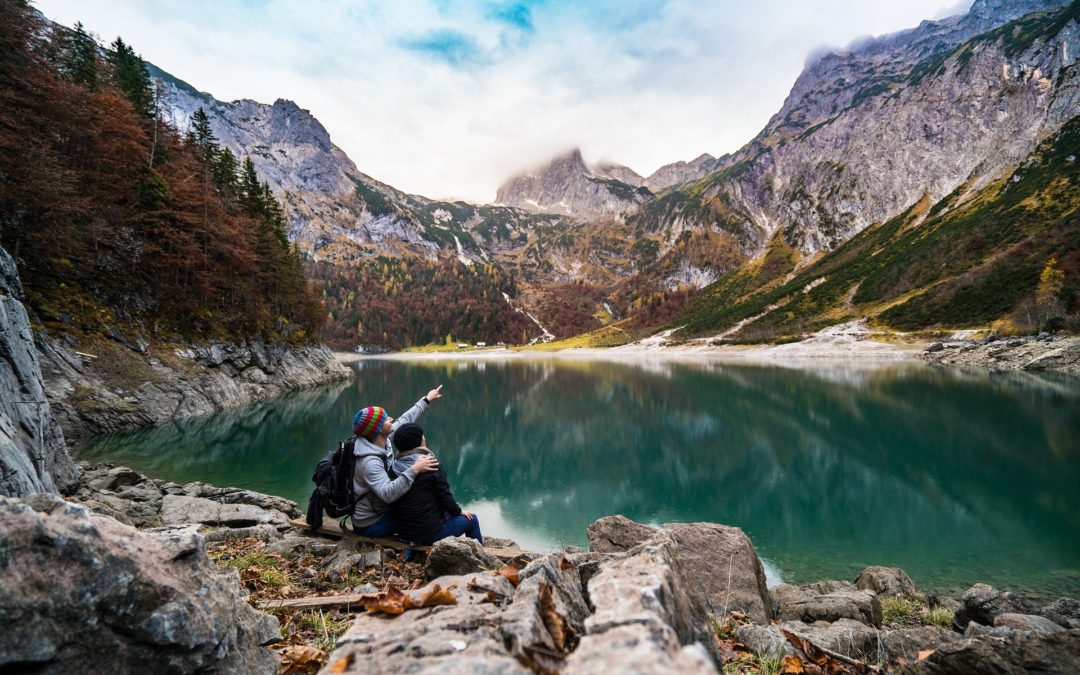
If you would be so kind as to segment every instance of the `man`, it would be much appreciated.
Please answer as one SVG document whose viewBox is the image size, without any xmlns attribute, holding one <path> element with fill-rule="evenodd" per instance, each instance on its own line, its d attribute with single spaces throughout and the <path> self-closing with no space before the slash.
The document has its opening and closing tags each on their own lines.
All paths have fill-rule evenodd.
<svg viewBox="0 0 1080 675">
<path fill-rule="evenodd" d="M 376 406 L 365 407 L 356 414 L 353 421 L 353 432 L 355 437 L 354 454 L 357 458 L 352 485 L 357 498 L 352 518 L 354 531 L 359 535 L 371 537 L 385 537 L 395 533 L 397 524 L 388 506 L 408 491 L 417 475 L 439 469 L 438 459 L 431 455 L 420 458 L 407 470 L 391 480 L 390 468 L 393 457 L 392 439 L 396 426 L 416 421 L 434 400 L 442 397 L 440 384 L 396 420 L 387 414 L 384 408 Z"/>
<path fill-rule="evenodd" d="M 439 540 L 464 534 L 483 545 L 483 538 L 477 516 L 462 509 L 453 497 L 445 471 L 439 467 L 433 472 L 418 476 L 410 490 L 392 505 L 392 511 L 395 515 L 399 536 L 407 541 L 421 545 L 430 545 Z M 415 423 L 401 424 L 396 429 L 394 443 L 398 453 L 393 465 L 397 473 L 403 473 L 422 459 L 433 455 L 427 445 L 427 440 L 422 428 Z"/>
</svg>

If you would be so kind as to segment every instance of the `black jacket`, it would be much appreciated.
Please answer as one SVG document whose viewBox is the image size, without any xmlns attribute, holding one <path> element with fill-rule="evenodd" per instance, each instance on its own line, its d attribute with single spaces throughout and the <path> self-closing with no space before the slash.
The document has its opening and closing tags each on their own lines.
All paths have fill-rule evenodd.
<svg viewBox="0 0 1080 675">
<path fill-rule="evenodd" d="M 461 515 L 462 510 L 452 495 L 445 470 L 441 466 L 436 471 L 428 472 L 418 475 L 409 490 L 392 504 L 392 509 L 396 517 L 398 534 L 402 539 L 421 545 L 430 545 L 444 525 L 444 513 L 453 516 Z M 407 469 L 422 453 L 414 453 L 398 458 L 395 463 L 395 470 L 399 465 Z"/>
</svg>

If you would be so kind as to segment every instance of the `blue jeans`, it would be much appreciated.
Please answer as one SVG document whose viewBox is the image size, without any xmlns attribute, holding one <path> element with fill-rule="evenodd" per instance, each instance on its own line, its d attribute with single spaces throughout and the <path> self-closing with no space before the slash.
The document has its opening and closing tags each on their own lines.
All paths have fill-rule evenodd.
<svg viewBox="0 0 1080 675">
<path fill-rule="evenodd" d="M 353 529 L 356 534 L 367 537 L 378 538 L 393 536 L 397 529 L 396 519 L 392 512 L 387 512 L 377 521 L 365 527 L 358 527 L 354 522 Z"/>
<path fill-rule="evenodd" d="M 480 528 L 478 517 L 474 515 L 473 519 L 468 519 L 464 514 L 447 518 L 441 531 L 435 535 L 433 542 L 449 537 L 459 536 L 463 534 L 470 538 L 477 540 L 483 546 L 483 539 Z"/>
</svg>

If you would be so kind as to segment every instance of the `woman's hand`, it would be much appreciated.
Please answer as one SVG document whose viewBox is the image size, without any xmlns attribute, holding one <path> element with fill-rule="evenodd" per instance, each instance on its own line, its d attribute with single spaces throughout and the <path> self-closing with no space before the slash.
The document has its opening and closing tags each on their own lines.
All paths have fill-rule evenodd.
<svg viewBox="0 0 1080 675">
<path fill-rule="evenodd" d="M 428 393 L 425 397 L 429 404 L 442 396 L 440 391 L 443 385 L 441 384 L 437 386 L 437 387 L 430 391 Z"/>
<path fill-rule="evenodd" d="M 471 512 L 466 511 L 462 511 L 461 515 L 465 516 L 468 520 L 475 520 L 475 516 L 476 515 Z"/>
<path fill-rule="evenodd" d="M 414 473 L 418 475 L 426 472 L 435 471 L 439 468 L 439 463 L 437 459 L 434 455 L 426 454 L 416 459 L 416 460 L 412 466 Z"/>
</svg>

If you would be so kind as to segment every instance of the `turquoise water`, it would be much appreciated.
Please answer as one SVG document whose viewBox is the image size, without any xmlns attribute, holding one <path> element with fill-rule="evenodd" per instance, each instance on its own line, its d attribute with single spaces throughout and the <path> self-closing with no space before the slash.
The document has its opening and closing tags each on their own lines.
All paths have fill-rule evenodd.
<svg viewBox="0 0 1080 675">
<path fill-rule="evenodd" d="M 362 405 L 380 404 L 399 414 L 437 383 L 446 394 L 421 421 L 461 503 L 480 515 L 486 534 L 512 537 L 535 548 L 586 543 L 585 527 L 596 518 L 618 512 L 641 522 L 713 521 L 742 527 L 752 538 L 773 579 L 798 582 L 853 577 L 864 565 L 900 565 L 924 590 L 955 591 L 978 581 L 1039 596 L 1080 595 L 1080 379 L 944 369 L 915 363 L 869 370 L 835 366 L 807 369 L 725 364 L 683 365 L 651 362 L 645 367 L 594 361 L 553 360 L 518 362 L 360 362 L 356 380 L 205 417 L 180 421 L 150 430 L 91 438 L 76 450 L 77 457 L 125 464 L 157 478 L 237 486 L 282 495 L 306 505 L 314 463 L 349 432 L 352 414 Z"/>
</svg>

